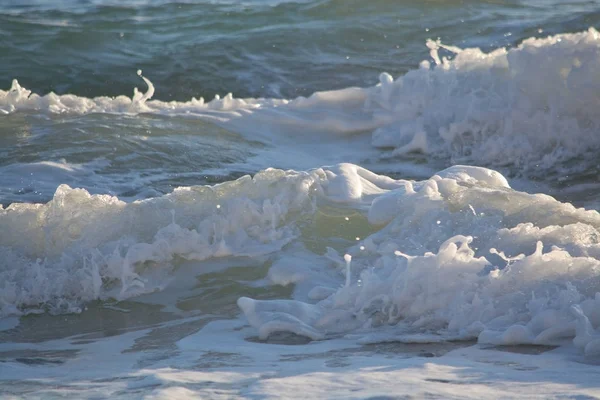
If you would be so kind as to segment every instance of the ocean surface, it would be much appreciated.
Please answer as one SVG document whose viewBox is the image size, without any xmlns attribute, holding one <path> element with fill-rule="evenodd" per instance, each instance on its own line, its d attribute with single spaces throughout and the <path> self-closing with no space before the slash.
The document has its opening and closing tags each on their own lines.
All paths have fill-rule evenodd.
<svg viewBox="0 0 600 400">
<path fill-rule="evenodd" d="M 0 398 L 254 398 L 600 398 L 600 32 L 600 2 L 541 0 L 298 0 L 56 0 L 2 0 L 0 8 Z"/>
</svg>

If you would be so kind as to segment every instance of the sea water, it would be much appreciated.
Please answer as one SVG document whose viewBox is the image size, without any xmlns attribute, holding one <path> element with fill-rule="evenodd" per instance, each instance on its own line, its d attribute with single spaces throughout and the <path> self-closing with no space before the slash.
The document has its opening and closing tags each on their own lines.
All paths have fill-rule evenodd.
<svg viewBox="0 0 600 400">
<path fill-rule="evenodd" d="M 598 153 L 600 149 L 600 43 L 598 2 L 512 1 L 166 1 L 8 1 L 0 7 L 0 393 L 6 398 L 391 398 L 600 397 L 600 197 Z"/>
</svg>

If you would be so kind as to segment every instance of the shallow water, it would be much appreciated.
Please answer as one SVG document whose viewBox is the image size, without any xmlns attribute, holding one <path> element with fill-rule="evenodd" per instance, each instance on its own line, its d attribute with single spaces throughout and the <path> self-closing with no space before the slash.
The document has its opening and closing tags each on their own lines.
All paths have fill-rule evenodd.
<svg viewBox="0 0 600 400">
<path fill-rule="evenodd" d="M 146 1 L 7 1 L 0 9 L 0 157 L 0 394 L 20 398 L 142 398 L 299 397 L 334 398 L 396 396 L 464 398 L 466 384 L 473 398 L 513 396 L 600 397 L 595 378 L 600 350 L 600 197 L 598 184 L 600 35 L 594 28 L 600 17 L 598 2 L 510 1 Z"/>
</svg>

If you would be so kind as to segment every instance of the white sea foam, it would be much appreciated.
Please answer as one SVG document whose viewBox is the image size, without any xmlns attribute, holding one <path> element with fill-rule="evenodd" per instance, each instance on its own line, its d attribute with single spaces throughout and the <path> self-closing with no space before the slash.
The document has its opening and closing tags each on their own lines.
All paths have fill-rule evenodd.
<svg viewBox="0 0 600 400">
<path fill-rule="evenodd" d="M 161 198 L 130 203 L 62 186 L 48 205 L 16 204 L 0 211 L 0 302 L 3 315 L 31 312 L 44 308 L 56 312 L 77 311 L 87 299 L 113 297 L 124 298 L 168 285 L 176 258 L 199 260 L 226 255 L 254 255 L 276 252 L 268 275 L 255 284 L 297 285 L 292 299 L 256 300 L 241 296 L 238 303 L 251 325 L 240 319 L 220 320 L 203 326 L 201 315 L 112 336 L 90 339 L 85 335 L 35 343 L 1 343 L 0 383 L 28 396 L 131 397 L 133 393 L 147 397 L 289 397 L 374 396 L 396 393 L 462 397 L 457 385 L 469 385 L 475 397 L 583 395 L 596 396 L 597 366 L 581 363 L 592 357 L 600 354 L 600 213 L 575 208 L 545 195 L 526 194 L 511 189 L 502 174 L 484 168 L 455 166 L 422 181 L 394 180 L 349 163 L 302 172 L 271 170 L 213 187 L 181 188 Z M 422 349 L 452 349 L 446 340 L 474 338 L 485 344 L 564 344 L 571 340 L 574 346 L 539 355 L 526 355 L 469 347 L 434 358 Z M 249 337 L 266 337 L 282 331 L 324 340 L 304 346 L 257 343 Z M 348 239 L 333 241 L 337 249 L 308 249 L 310 242 L 328 242 L 337 234 Z M 388 347 L 360 347 L 356 344 L 390 341 L 420 343 L 417 347 L 397 343 Z M 17 321 L 4 318 L 1 329 L 11 329 Z M 344 224 L 341 233 L 333 230 L 332 219 Z M 365 232 L 357 243 L 354 223 Z M 500 374 L 511 382 L 510 386 L 491 377 Z M 549 383 L 532 389 L 531 380 Z M 19 383 L 25 376 L 38 384 Z M 190 334 L 190 327 L 198 326 L 200 331 Z M 87 369 L 90 358 L 96 367 Z"/>
<path fill-rule="evenodd" d="M 266 255 L 281 250 L 266 279 L 272 284 L 296 284 L 295 298 L 269 301 L 253 300 L 240 293 L 239 306 L 263 338 L 282 330 L 318 339 L 352 333 L 365 342 L 389 339 L 419 341 L 478 338 L 484 344 L 546 344 L 568 339 L 589 355 L 600 349 L 600 232 L 600 215 L 540 194 L 534 195 L 513 190 L 499 172 L 477 167 L 452 167 L 422 181 L 394 180 L 349 163 L 302 172 L 273 170 L 212 187 L 177 188 L 172 194 L 135 203 L 62 185 L 48 204 L 13 204 L 0 212 L 0 316 L 42 311 L 78 312 L 87 300 L 111 298 L 123 299 L 166 287 L 179 259 L 200 261 L 216 257 Z M 371 144 L 389 156 L 418 151 L 437 157 L 489 165 L 518 166 L 527 173 L 547 173 L 555 169 L 585 170 L 595 162 L 595 151 L 600 149 L 597 74 L 600 61 L 600 40 L 595 29 L 586 32 L 527 40 L 514 49 L 499 49 L 488 54 L 476 49 L 462 50 L 431 41 L 427 44 L 436 65 L 425 64 L 395 81 L 387 74 L 381 75 L 380 84 L 368 89 L 350 88 L 292 100 L 217 98 L 212 101 L 164 102 L 151 99 L 155 89 L 147 78 L 148 92 L 126 97 L 89 99 L 71 95 L 35 95 L 15 82 L 9 91 L 0 91 L 0 112 L 9 113 L 30 110 L 57 113 L 153 113 L 207 118 L 252 137 L 311 149 L 315 137 L 336 147 L 351 137 L 371 135 Z M 88 169 L 69 163 L 45 163 L 33 165 L 59 179 L 89 175 Z M 443 50 L 456 54 L 451 61 L 439 56 Z M 327 215 L 331 209 L 346 219 Z"/>
<path fill-rule="evenodd" d="M 456 161 L 465 161 L 496 165 L 514 164 L 520 167 L 546 169 L 574 157 L 584 157 L 600 145 L 597 133 L 600 123 L 596 110 L 600 101 L 596 76 L 600 52 L 600 36 L 594 28 L 586 32 L 575 34 L 563 34 L 543 39 L 529 38 L 515 48 L 508 50 L 502 48 L 486 54 L 478 49 L 460 49 L 432 41 L 427 42 L 437 66 L 430 70 L 428 62 L 424 62 L 420 70 L 412 71 L 394 83 L 389 76 L 383 75 L 378 94 L 372 97 L 373 110 L 382 117 L 392 121 L 373 132 L 373 145 L 395 147 L 394 153 L 403 153 L 415 150 L 438 156 L 450 156 Z M 440 59 L 438 52 L 443 49 L 455 54 L 454 60 Z"/>
<path fill-rule="evenodd" d="M 6 396 L 44 398 L 55 397 L 128 399 L 134 397 L 153 399 L 167 398 L 218 399 L 245 398 L 277 399 L 334 398 L 377 398 L 391 395 L 461 399 L 492 399 L 528 397 L 535 398 L 595 398 L 599 395 L 596 381 L 599 369 L 581 357 L 561 349 L 540 354 L 523 354 L 471 346 L 466 348 L 456 344 L 416 345 L 395 344 L 359 347 L 350 340 L 331 340 L 296 346 L 260 343 L 246 340 L 253 333 L 239 320 L 216 321 L 172 344 L 177 350 L 164 359 L 164 350 L 156 348 L 156 337 L 151 348 L 138 349 L 137 344 L 148 338 L 152 330 L 142 330 L 85 341 L 67 339 L 33 343 L 0 343 L 0 349 L 4 358 L 0 366 L 0 388 Z M 164 329 L 171 325 L 174 331 L 194 321 L 186 320 L 160 326 Z M 88 367 L 91 359 L 95 367 Z M 39 361 L 29 364 L 24 360 Z"/>
<path fill-rule="evenodd" d="M 4 209 L 0 208 L 0 315 L 15 314 L 34 311 L 39 307 L 55 312 L 77 312 L 84 301 L 112 297 L 123 299 L 159 288 L 166 284 L 175 259 L 196 260 L 226 256 L 254 256 L 277 250 L 298 235 L 297 227 L 289 223 L 295 214 L 312 209 L 311 188 L 314 178 L 310 174 L 267 170 L 251 178 L 247 176 L 231 182 L 211 187 L 180 188 L 168 195 L 150 200 L 128 203 L 107 195 L 90 195 L 87 191 L 62 185 L 57 189 L 53 199 L 46 204 L 29 204 L 15 203 Z"/>
<path fill-rule="evenodd" d="M 286 331 L 316 339 L 359 332 L 363 341 L 372 341 L 372 335 L 385 331 L 388 338 L 413 341 L 424 332 L 438 340 L 478 338 L 481 343 L 506 344 L 550 344 L 570 337 L 587 352 L 596 352 L 600 314 L 600 216 L 596 211 L 585 211 L 542 194 L 533 195 L 513 190 L 500 173 L 479 167 L 454 166 L 423 181 L 393 180 L 349 163 L 302 172 L 270 170 L 221 185 L 183 188 L 160 198 L 126 203 L 108 195 L 91 195 L 84 190 L 61 186 L 48 204 L 14 204 L 0 211 L 0 241 L 2 252 L 0 297 L 3 315 L 40 311 L 77 312 L 86 301 L 111 297 L 122 299 L 166 287 L 177 259 L 202 261 L 213 257 L 265 255 L 282 249 L 267 278 L 273 284 L 297 284 L 295 299 L 260 301 L 241 296 L 238 304 L 263 339 L 275 332 Z M 308 250 L 304 243 L 336 243 L 337 250 Z M 335 218 L 349 227 L 335 232 Z M 340 215 L 327 216 L 328 209 Z"/>
<path fill-rule="evenodd" d="M 369 221 L 384 227 L 347 249 L 345 259 L 331 248 L 325 256 L 339 272 L 338 286 L 323 288 L 322 281 L 313 283 L 324 300 L 313 302 L 286 300 L 257 301 L 244 297 L 237 303 L 263 339 L 278 331 L 287 331 L 317 339 L 353 332 L 362 334 L 362 340 L 371 341 L 371 335 L 383 329 L 388 339 L 414 341 L 423 333 L 428 333 L 426 341 L 478 338 L 481 343 L 502 344 L 556 344 L 567 338 L 575 338 L 575 344 L 588 352 L 596 352 L 599 343 L 600 307 L 600 249 L 599 239 L 600 214 L 573 207 L 542 194 L 533 195 L 511 190 L 503 176 L 496 172 L 476 167 L 452 167 L 423 182 L 398 181 L 389 182 L 355 167 L 344 166 L 347 188 L 346 204 L 364 207 L 364 202 L 371 203 L 366 211 Z M 288 273 L 297 275 L 306 265 L 298 265 Z M 278 269 L 279 282 L 287 282 L 282 274 L 286 270 Z M 398 188 L 383 190 L 380 183 Z"/>
<path fill-rule="evenodd" d="M 144 78 L 149 88 L 145 94 L 135 91 L 134 96 L 86 98 L 70 95 L 48 94 L 44 96 L 33 94 L 15 81 L 8 91 L 0 91 L 0 112 L 9 113 L 21 110 L 33 110 L 57 113 L 156 113 L 170 115 L 186 115 L 209 119 L 254 138 L 277 142 L 291 138 L 299 141 L 304 136 L 320 135 L 320 139 L 367 132 L 372 134 L 372 145 L 379 148 L 387 155 L 399 155 L 416 151 L 462 163 L 475 163 L 488 166 L 517 166 L 524 174 L 538 175 L 568 167 L 570 172 L 587 170 L 595 161 L 595 152 L 600 148 L 598 107 L 600 100 L 597 72 L 600 68 L 600 39 L 597 31 L 591 27 L 587 32 L 558 35 L 541 39 L 531 38 L 512 49 L 501 48 L 486 54 L 478 49 L 460 49 L 429 40 L 427 45 L 435 65 L 425 60 L 420 67 L 395 80 L 388 74 L 382 74 L 378 85 L 367 89 L 351 88 L 337 91 L 319 92 L 308 98 L 286 99 L 236 99 L 230 94 L 206 103 L 203 98 L 182 102 L 166 102 L 150 99 L 155 91 L 152 84 Z M 440 56 L 441 51 L 453 53 L 452 61 Z M 576 158 L 578 163 L 567 164 Z"/>
<path fill-rule="evenodd" d="M 0 316 L 47 310 L 54 312 L 78 312 L 85 301 L 112 297 L 123 299 L 162 288 L 168 283 L 171 270 L 178 259 L 200 261 L 216 257 L 252 257 L 278 250 L 300 235 L 298 220 L 314 213 L 317 197 L 332 203 L 361 204 L 374 194 L 403 184 L 349 164 L 306 172 L 283 171 L 272 169 L 214 186 L 180 187 L 171 194 L 152 199 L 127 203 L 110 195 L 92 195 L 84 189 L 73 189 L 66 185 L 59 186 L 52 200 L 46 204 L 13 203 L 6 208 L 0 208 Z M 58 164 L 62 169 L 70 166 Z"/>
</svg>

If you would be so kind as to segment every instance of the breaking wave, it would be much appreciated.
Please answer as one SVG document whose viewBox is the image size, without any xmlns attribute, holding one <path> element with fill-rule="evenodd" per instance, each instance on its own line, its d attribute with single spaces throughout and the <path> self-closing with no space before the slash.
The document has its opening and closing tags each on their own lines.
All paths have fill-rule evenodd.
<svg viewBox="0 0 600 400">
<path fill-rule="evenodd" d="M 527 39 L 513 49 L 502 48 L 486 53 L 476 48 L 462 49 L 433 41 L 426 42 L 433 62 L 423 61 L 420 67 L 395 80 L 388 74 L 382 74 L 378 85 L 368 88 L 349 88 L 336 91 L 318 92 L 307 98 L 285 99 L 239 99 L 230 94 L 206 102 L 203 98 L 182 102 L 164 102 L 150 99 L 154 93 L 154 87 L 148 79 L 142 77 L 148 86 L 146 94 L 136 89 L 132 99 L 125 96 L 88 98 L 50 93 L 43 96 L 33 94 L 15 81 L 8 91 L 0 91 L 0 112 L 6 113 L 27 110 L 61 113 L 149 113 L 195 117 L 208 119 L 255 139 L 278 141 L 284 136 L 300 136 L 309 131 L 341 140 L 347 135 L 370 134 L 372 146 L 380 148 L 382 159 L 417 152 L 452 162 L 503 168 L 512 173 L 541 177 L 553 173 L 581 173 L 597 167 L 594 154 L 600 147 L 598 108 L 600 104 L 600 39 L 597 30 L 591 28 L 585 32 Z"/>
<path fill-rule="evenodd" d="M 349 163 L 302 172 L 270 170 L 219 185 L 179 188 L 169 195 L 128 204 L 108 195 L 91 195 L 84 190 L 61 186 L 48 204 L 14 204 L 0 211 L 0 245 L 2 250 L 0 300 L 2 316 L 47 310 L 57 313 L 79 311 L 86 301 L 111 298 L 122 299 L 165 288 L 180 259 L 200 261 L 218 257 L 255 257 L 265 254 L 275 258 L 267 277 L 268 285 L 297 285 L 293 300 L 253 300 L 240 293 L 239 306 L 264 339 L 275 332 L 287 331 L 317 339 L 348 333 L 359 334 L 362 341 L 400 340 L 409 341 L 453 340 L 479 338 L 480 342 L 499 344 L 523 343 L 552 344 L 572 337 L 587 353 L 598 351 L 600 336 L 595 330 L 600 324 L 600 213 L 578 209 L 544 194 L 529 194 L 513 190 L 500 173 L 479 167 L 454 166 L 423 181 L 393 180 Z M 202 262 L 193 273 L 201 273 Z M 338 225 L 343 232 L 330 230 Z M 360 230 L 364 236 L 353 237 Z"/>
</svg>

